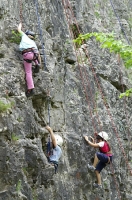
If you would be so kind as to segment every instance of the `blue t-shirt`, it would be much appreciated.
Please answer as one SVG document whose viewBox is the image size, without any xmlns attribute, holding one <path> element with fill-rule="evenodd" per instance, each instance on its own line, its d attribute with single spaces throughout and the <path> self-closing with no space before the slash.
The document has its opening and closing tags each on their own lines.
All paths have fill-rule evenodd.
<svg viewBox="0 0 132 200">
<path fill-rule="evenodd" d="M 57 145 L 56 148 L 53 149 L 53 155 L 52 155 L 49 157 L 50 161 L 54 161 L 58 162 L 58 161 L 61 156 L 62 152 L 61 148 Z"/>
<path fill-rule="evenodd" d="M 38 49 L 34 41 L 27 36 L 24 32 L 21 32 L 22 37 L 21 40 L 19 47 L 20 51 L 22 51 L 29 48 L 33 48 L 37 50 L 38 52 Z"/>
</svg>

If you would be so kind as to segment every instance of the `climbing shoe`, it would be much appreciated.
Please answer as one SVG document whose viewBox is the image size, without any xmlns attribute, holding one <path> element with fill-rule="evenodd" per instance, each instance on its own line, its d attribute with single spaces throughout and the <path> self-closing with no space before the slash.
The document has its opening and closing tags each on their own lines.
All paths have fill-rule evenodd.
<svg viewBox="0 0 132 200">
<path fill-rule="evenodd" d="M 35 67 L 33 71 L 35 73 L 39 73 L 40 65 L 38 64 L 36 65 L 35 66 Z"/>
<path fill-rule="evenodd" d="M 87 164 L 89 165 L 87 165 L 88 169 L 90 169 L 91 171 L 95 171 L 96 168 L 92 165 Z"/>
<path fill-rule="evenodd" d="M 34 90 L 32 89 L 28 89 L 26 93 L 26 96 L 29 97 L 34 95 Z"/>
<path fill-rule="evenodd" d="M 95 183 L 92 185 L 96 188 L 102 189 L 102 185 L 100 185 L 96 183 Z"/>
</svg>

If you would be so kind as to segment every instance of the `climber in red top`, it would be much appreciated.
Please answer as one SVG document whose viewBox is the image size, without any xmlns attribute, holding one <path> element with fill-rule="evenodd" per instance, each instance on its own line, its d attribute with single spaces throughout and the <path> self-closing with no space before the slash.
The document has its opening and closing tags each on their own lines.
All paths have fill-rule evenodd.
<svg viewBox="0 0 132 200">
<path fill-rule="evenodd" d="M 93 186 L 97 188 L 102 188 L 101 182 L 101 178 L 100 173 L 102 169 L 107 165 L 105 164 L 110 164 L 108 163 L 112 162 L 112 153 L 111 148 L 107 140 L 108 140 L 108 134 L 106 132 L 102 131 L 103 132 L 98 133 L 96 138 L 97 140 L 97 144 L 95 141 L 90 135 L 90 137 L 92 140 L 92 142 L 89 140 L 87 136 L 84 136 L 85 140 L 87 141 L 89 145 L 95 148 L 99 148 L 100 152 L 98 152 L 95 154 L 94 161 L 93 165 L 89 165 L 88 163 L 88 168 L 93 171 L 95 171 L 97 179 L 97 183 L 94 183 Z"/>
</svg>

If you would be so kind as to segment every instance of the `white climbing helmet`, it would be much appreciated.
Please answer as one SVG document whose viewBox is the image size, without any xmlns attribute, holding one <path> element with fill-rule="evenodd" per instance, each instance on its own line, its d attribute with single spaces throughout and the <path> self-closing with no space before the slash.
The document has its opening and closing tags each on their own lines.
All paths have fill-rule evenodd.
<svg viewBox="0 0 132 200">
<path fill-rule="evenodd" d="M 55 134 L 55 138 L 56 138 L 57 145 L 62 146 L 63 142 L 63 140 L 61 136 L 57 134 Z"/>
<path fill-rule="evenodd" d="M 103 131 L 97 134 L 99 135 L 99 136 L 103 138 L 103 139 L 107 141 L 109 138 L 107 133 Z"/>
</svg>

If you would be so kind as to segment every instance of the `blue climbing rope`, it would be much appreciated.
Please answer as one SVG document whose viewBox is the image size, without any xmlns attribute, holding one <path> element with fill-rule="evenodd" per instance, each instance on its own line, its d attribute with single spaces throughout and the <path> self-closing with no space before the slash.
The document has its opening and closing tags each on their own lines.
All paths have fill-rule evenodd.
<svg viewBox="0 0 132 200">
<path fill-rule="evenodd" d="M 48 111 L 49 123 L 49 127 L 50 125 L 50 108 L 49 97 L 48 100 Z"/>
<path fill-rule="evenodd" d="M 130 45 L 129 39 L 128 38 L 123 27 L 121 22 L 120 19 L 117 14 L 113 3 L 112 0 L 110 0 L 110 3 L 112 7 L 116 17 L 117 17 L 117 19 L 120 25 L 121 29 L 124 34 L 125 38 L 129 45 Z"/>
<path fill-rule="evenodd" d="M 40 34 L 40 39 L 42 47 L 43 58 L 44 64 L 44 70 L 47 71 L 48 71 L 46 64 L 46 59 L 45 52 L 44 48 L 45 50 L 44 44 L 42 31 L 41 27 L 40 23 L 41 25 L 40 16 L 38 10 L 38 1 L 36 0 L 34 0 L 34 3 L 36 7 L 36 14 L 38 22 L 39 34 L 40 32 L 39 36 Z"/>
<path fill-rule="evenodd" d="M 50 135 L 48 140 L 47 147 L 47 156 L 49 162 L 49 157 L 51 153 L 51 140 Z M 48 93 L 48 98 L 47 96 L 48 104 L 48 123 L 50 127 L 50 99 L 49 90 Z"/>
</svg>

